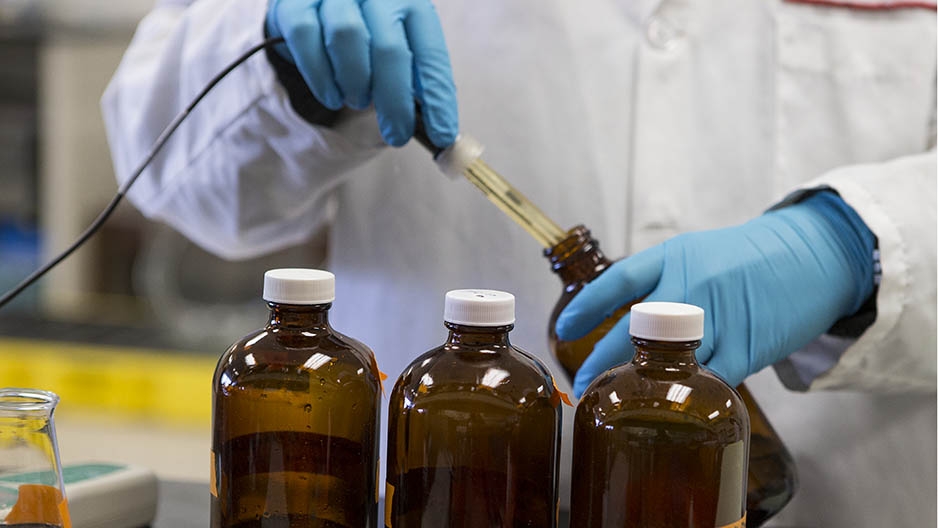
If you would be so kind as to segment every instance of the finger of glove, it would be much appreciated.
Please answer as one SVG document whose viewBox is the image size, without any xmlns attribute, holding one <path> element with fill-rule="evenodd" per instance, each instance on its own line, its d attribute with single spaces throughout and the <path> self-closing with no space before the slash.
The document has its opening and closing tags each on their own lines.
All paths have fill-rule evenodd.
<svg viewBox="0 0 938 528">
<path fill-rule="evenodd" d="M 371 33 L 372 94 L 380 130 L 384 141 L 393 146 L 402 146 L 413 136 L 415 115 L 413 83 L 413 56 L 409 46 L 403 20 L 406 15 L 406 10 L 390 11 L 386 7 L 394 3 L 381 0 L 366 0 L 362 5 L 362 14 Z"/>
<path fill-rule="evenodd" d="M 634 346 L 631 341 L 630 327 L 631 313 L 627 313 L 605 336 L 595 343 L 593 350 L 576 374 L 574 384 L 575 393 L 579 397 L 578 389 L 585 390 L 593 379 L 609 369 L 631 360 L 634 353 Z M 684 300 L 685 294 L 681 285 L 682 281 L 667 281 L 663 270 L 658 284 L 645 298 L 642 302 L 679 302 Z M 631 258 L 638 257 L 640 253 Z"/>
<path fill-rule="evenodd" d="M 583 337 L 622 306 L 651 292 L 659 281 L 664 262 L 664 254 L 663 247 L 659 245 L 648 249 L 613 265 L 597 278 L 585 286 L 564 309 L 558 317 L 555 330 L 561 340 L 575 340 Z"/>
<path fill-rule="evenodd" d="M 693 304 L 704 309 L 704 335 L 695 355 L 699 363 L 705 363 L 711 358 L 714 348 L 715 335 L 713 307 L 721 302 L 721 291 L 712 287 L 699 288 L 693 281 L 693 273 L 688 273 L 687 266 L 699 262 L 689 251 L 687 244 L 691 238 L 685 236 L 671 239 L 662 244 L 664 256 L 660 277 L 654 290 L 642 302 L 676 302 Z"/>
<path fill-rule="evenodd" d="M 710 358 L 705 364 L 706 368 L 734 387 L 738 386 L 750 374 L 748 367 L 748 362 L 745 356 L 745 348 L 733 348 L 727 350 L 715 351 Z"/>
<path fill-rule="evenodd" d="M 370 36 L 357 1 L 353 0 L 323 0 L 319 13 L 322 25 L 324 45 L 331 63 L 335 78 L 335 82 L 342 94 L 345 104 L 356 109 L 363 109 L 370 104 L 371 67 L 370 60 Z"/>
<path fill-rule="evenodd" d="M 697 360 L 709 370 L 734 387 L 740 384 L 752 372 L 764 365 L 753 365 L 750 356 L 751 350 L 757 342 L 766 337 L 753 337 L 751 324 L 745 324 L 751 318 L 734 312 L 727 304 L 732 303 L 749 305 L 745 295 L 720 295 L 715 290 L 708 301 L 709 306 L 705 313 L 705 322 L 704 337 L 696 354 Z"/>
<path fill-rule="evenodd" d="M 573 387 L 575 395 L 579 398 L 585 391 L 595 378 L 607 370 L 630 360 L 634 354 L 634 349 L 629 334 L 630 314 L 626 314 L 606 335 L 603 339 L 596 343 L 593 350 L 575 374 Z"/>
<path fill-rule="evenodd" d="M 684 235 L 670 240 L 664 243 L 666 254 L 660 284 L 645 301 L 683 302 L 701 307 L 704 311 L 704 335 L 695 354 L 698 362 L 732 385 L 737 386 L 748 373 L 749 332 L 744 318 L 738 316 L 734 310 L 749 305 L 748 296 L 743 293 L 745 282 L 741 279 L 730 275 L 703 273 L 700 277 L 694 270 L 712 270 L 726 264 L 720 252 L 706 251 L 701 249 L 715 247 L 716 243 L 709 237 L 718 236 L 724 240 L 729 238 L 728 231 Z M 702 235 L 709 238 L 701 240 Z"/>
<path fill-rule="evenodd" d="M 342 95 L 334 80 L 334 73 L 323 43 L 323 36 L 316 2 L 282 1 L 276 5 L 275 16 L 288 48 L 301 75 L 318 101 L 331 110 L 339 110 L 342 106 Z"/>
<path fill-rule="evenodd" d="M 283 38 L 282 30 L 280 30 L 276 15 L 278 6 L 283 0 L 272 0 L 268 8 L 265 20 L 265 25 L 267 36 L 274 38 Z M 281 57 L 291 64 L 295 64 L 293 57 L 284 41 L 274 45 L 274 49 L 278 54 Z"/>
<path fill-rule="evenodd" d="M 454 143 L 458 130 L 458 111 L 455 86 L 452 76 L 451 66 L 442 28 L 435 8 L 429 0 L 419 0 L 405 20 L 405 29 L 413 54 L 416 98 L 421 102 L 424 122 L 428 138 L 438 147 L 444 148 Z"/>
</svg>

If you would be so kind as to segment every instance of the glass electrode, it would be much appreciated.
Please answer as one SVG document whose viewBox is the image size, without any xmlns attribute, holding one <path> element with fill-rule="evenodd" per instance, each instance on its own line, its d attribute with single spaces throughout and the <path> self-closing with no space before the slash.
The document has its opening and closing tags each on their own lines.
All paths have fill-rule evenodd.
<svg viewBox="0 0 938 528">
<path fill-rule="evenodd" d="M 481 157 L 483 147 L 480 142 L 469 136 L 460 135 L 451 146 L 439 152 L 434 158 L 443 172 L 452 177 L 457 178 L 463 176 L 483 192 L 486 197 L 540 243 L 547 250 L 564 239 L 567 233 L 548 217 L 534 204 L 489 166 Z"/>
</svg>

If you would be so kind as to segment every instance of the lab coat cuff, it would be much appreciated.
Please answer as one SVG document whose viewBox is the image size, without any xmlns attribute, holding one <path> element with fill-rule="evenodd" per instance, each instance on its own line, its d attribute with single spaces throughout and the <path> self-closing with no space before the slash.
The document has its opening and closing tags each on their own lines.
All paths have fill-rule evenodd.
<svg viewBox="0 0 938 528">
<path fill-rule="evenodd" d="M 849 347 L 857 340 L 853 338 L 842 337 L 828 333 L 820 336 L 806 346 L 773 365 L 778 377 L 788 390 L 803 392 L 809 390 L 814 380 L 828 372 L 836 365 Z"/>
<path fill-rule="evenodd" d="M 330 129 L 342 135 L 350 134 L 355 138 L 360 138 L 363 142 L 360 146 L 369 152 L 385 145 L 378 132 L 376 118 L 373 110 L 354 110 L 347 108 L 332 110 L 323 105 L 314 95 L 295 65 L 282 57 L 274 48 L 268 47 L 265 51 L 268 62 L 272 68 L 277 79 L 286 93 L 290 106 L 296 115 L 308 124 L 321 129 Z M 270 38 L 265 25 L 264 30 L 265 38 Z"/>
<path fill-rule="evenodd" d="M 361 110 L 348 109 L 332 110 L 324 106 L 312 93 L 296 66 L 285 59 L 272 48 L 265 49 L 268 63 L 284 92 L 297 121 L 305 123 L 317 129 L 321 132 L 330 131 L 333 138 L 337 135 L 343 138 L 349 147 L 365 158 L 375 155 L 386 146 L 380 135 L 375 114 L 373 109 Z M 269 38 L 265 26 L 264 31 L 265 38 Z"/>
</svg>

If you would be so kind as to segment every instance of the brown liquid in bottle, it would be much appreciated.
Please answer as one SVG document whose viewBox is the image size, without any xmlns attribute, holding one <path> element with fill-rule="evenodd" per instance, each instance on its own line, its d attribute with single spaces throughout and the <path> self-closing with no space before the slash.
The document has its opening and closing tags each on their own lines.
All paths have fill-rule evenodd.
<svg viewBox="0 0 938 528">
<path fill-rule="evenodd" d="M 633 339 L 637 353 L 632 361 L 600 376 L 583 395 L 577 408 L 574 431 L 571 525 L 579 528 L 620 526 L 656 528 L 745 526 L 745 480 L 747 441 L 749 436 L 748 417 L 740 397 L 718 377 L 698 368 L 693 354 L 700 341 L 670 342 Z"/>
<path fill-rule="evenodd" d="M 447 322 L 450 333 L 446 343 L 417 358 L 401 375 L 390 396 L 385 525 L 389 528 L 430 527 L 465 528 L 556 527 L 558 507 L 558 454 L 560 442 L 560 396 L 547 369 L 533 357 L 511 345 L 507 337 L 512 325 L 493 327 L 464 326 Z"/>
<path fill-rule="evenodd" d="M 235 343 L 221 358 L 214 377 L 211 524 L 212 528 L 353 528 L 377 526 L 377 492 L 378 413 L 380 401 L 380 376 L 372 352 L 363 344 L 334 331 L 327 321 L 330 304 L 292 305 L 269 303 L 271 311 L 267 326 Z"/>
<path fill-rule="evenodd" d="M 550 347 L 571 381 L 597 341 L 602 338 L 629 309 L 631 304 L 622 308 L 586 336 L 576 341 L 563 341 L 558 339 L 555 332 L 557 318 L 564 308 L 583 287 L 613 264 L 599 249 L 598 243 L 584 226 L 577 226 L 569 231 L 567 237 L 549 249 L 545 250 L 545 256 L 550 260 L 553 271 L 559 275 L 563 283 L 563 291 L 552 312 L 548 326 Z M 743 383 L 737 389 L 742 397 L 751 418 L 751 445 L 749 465 L 747 501 L 747 523 L 750 528 L 759 526 L 785 506 L 794 494 L 797 487 L 796 468 L 792 457 Z"/>
</svg>

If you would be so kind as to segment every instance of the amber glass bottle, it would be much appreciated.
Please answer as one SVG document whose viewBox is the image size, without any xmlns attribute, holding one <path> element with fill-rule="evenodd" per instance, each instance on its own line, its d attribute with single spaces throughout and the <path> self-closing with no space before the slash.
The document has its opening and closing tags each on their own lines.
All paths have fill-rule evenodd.
<svg viewBox="0 0 938 528">
<path fill-rule="evenodd" d="M 628 311 L 629 306 L 625 306 L 586 336 L 576 341 L 563 341 L 558 339 L 555 333 L 556 320 L 563 309 L 583 286 L 604 272 L 613 262 L 606 258 L 588 229 L 581 225 L 571 229 L 563 240 L 545 251 L 553 271 L 559 275 L 563 283 L 563 291 L 553 310 L 548 327 L 550 347 L 570 380 L 592 350 L 595 343 L 610 330 L 617 320 Z M 742 396 L 751 419 L 751 451 L 749 465 L 749 480 L 747 500 L 748 524 L 750 528 L 759 526 L 767 519 L 782 509 L 792 497 L 797 487 L 796 468 L 792 457 L 744 385 L 740 385 L 737 389 Z"/>
<path fill-rule="evenodd" d="M 548 325 L 548 337 L 551 350 L 564 370 L 569 380 L 573 380 L 576 372 L 592 351 L 594 346 L 628 311 L 631 304 L 623 307 L 585 336 L 575 341 L 563 341 L 558 338 L 555 330 L 557 319 L 565 307 L 584 286 L 605 271 L 613 262 L 606 258 L 599 248 L 598 241 L 592 238 L 589 230 L 580 224 L 570 230 L 563 240 L 544 252 L 551 264 L 552 270 L 558 275 L 563 283 L 563 291 L 552 311 Z"/>
<path fill-rule="evenodd" d="M 446 294 L 444 317 L 450 335 L 444 344 L 417 358 L 400 376 L 390 396 L 385 527 L 394 528 L 556 527 L 558 508 L 558 455 L 560 439 L 561 397 L 548 370 L 535 358 L 510 344 L 508 336 L 514 321 L 514 297 L 507 293 L 484 290 L 455 290 Z"/>
<path fill-rule="evenodd" d="M 699 367 L 694 356 L 704 329 L 703 309 L 688 304 L 655 302 L 633 305 L 630 331 L 636 354 L 631 362 L 605 372 L 592 383 L 578 403 L 574 426 L 571 526 L 580 528 L 625 527 L 741 527 L 745 526 L 746 467 L 750 422 L 741 398 L 727 383 Z"/>
<path fill-rule="evenodd" d="M 271 308 L 267 326 L 234 343 L 220 359 L 213 381 L 213 422 L 211 522 L 212 528 L 356 528 L 377 526 L 378 413 L 381 395 L 380 378 L 374 356 L 366 346 L 331 329 L 327 315 L 334 297 L 334 277 L 330 272 L 302 269 L 279 269 L 265 273 L 264 298 Z"/>
</svg>

